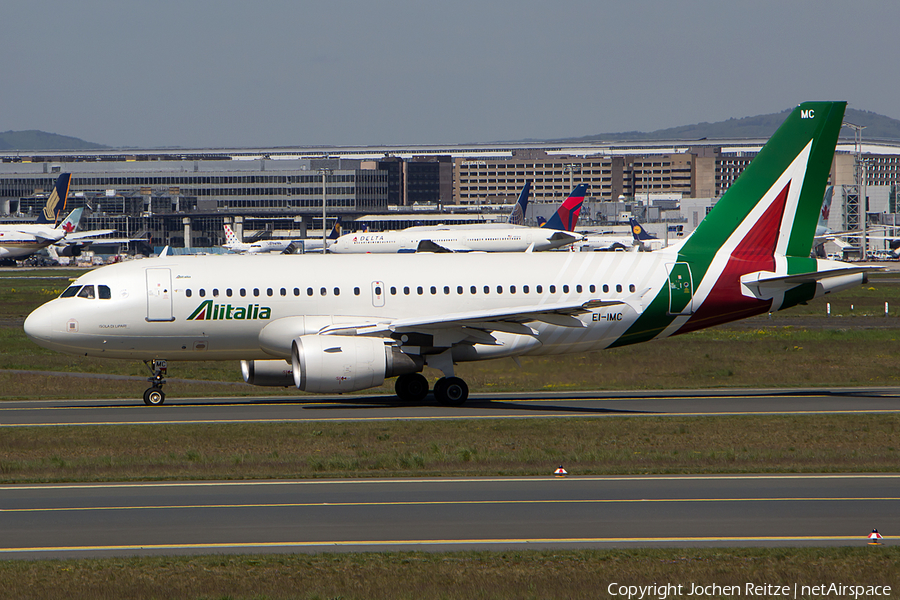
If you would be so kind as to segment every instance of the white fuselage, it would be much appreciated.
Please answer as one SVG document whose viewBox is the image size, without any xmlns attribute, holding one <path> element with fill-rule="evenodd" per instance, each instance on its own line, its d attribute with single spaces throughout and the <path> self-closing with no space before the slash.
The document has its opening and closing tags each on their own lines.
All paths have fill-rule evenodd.
<svg viewBox="0 0 900 600">
<path fill-rule="evenodd" d="M 12 258 L 28 256 L 66 237 L 63 229 L 56 229 L 52 227 L 37 225 L 2 225 L 0 229 L 0 258 Z"/>
<path fill-rule="evenodd" d="M 354 233 L 340 236 L 328 250 L 335 254 L 358 253 L 412 253 L 418 251 L 421 242 L 426 241 L 453 252 L 524 252 L 530 248 L 537 252 L 561 247 L 582 239 L 580 235 L 552 230 L 511 225 L 503 225 L 492 227 L 413 227 L 402 230 L 373 233 Z"/>
<path fill-rule="evenodd" d="M 495 334 L 502 344 L 476 345 L 470 360 L 510 355 L 567 352 L 605 348 L 620 336 L 641 313 L 640 297 L 653 298 L 668 281 L 666 265 L 674 259 L 665 253 L 521 253 L 513 254 L 422 254 L 411 256 L 270 255 L 253 257 L 228 255 L 161 257 L 107 266 L 82 275 L 72 286 L 94 286 L 93 297 L 60 297 L 35 310 L 25 322 L 26 334 L 42 346 L 64 352 L 131 359 L 205 360 L 289 358 L 291 339 L 335 325 L 430 317 L 436 324 L 426 329 L 439 331 L 442 317 L 466 312 L 539 307 L 543 305 L 585 302 L 596 299 L 629 301 L 577 316 L 578 326 L 530 322 L 537 335 Z M 263 336 L 270 342 L 261 345 L 261 332 L 270 325 Z"/>
</svg>

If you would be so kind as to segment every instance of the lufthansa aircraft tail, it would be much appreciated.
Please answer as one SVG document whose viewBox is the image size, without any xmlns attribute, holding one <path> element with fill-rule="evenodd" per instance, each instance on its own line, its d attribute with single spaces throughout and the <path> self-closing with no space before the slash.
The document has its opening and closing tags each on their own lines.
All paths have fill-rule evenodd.
<svg viewBox="0 0 900 600">
<path fill-rule="evenodd" d="M 52 192 L 47 201 L 45 206 L 37 218 L 36 223 L 56 225 L 60 219 L 61 215 L 65 213 L 68 191 L 69 191 L 71 177 L 71 173 L 61 173 L 57 179 Z"/>
</svg>

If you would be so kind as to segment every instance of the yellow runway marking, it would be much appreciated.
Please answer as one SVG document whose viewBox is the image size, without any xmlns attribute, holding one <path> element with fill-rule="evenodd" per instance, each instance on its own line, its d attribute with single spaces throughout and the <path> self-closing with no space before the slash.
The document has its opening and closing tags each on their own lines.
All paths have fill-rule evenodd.
<svg viewBox="0 0 900 600">
<path fill-rule="evenodd" d="M 542 419 L 576 418 L 600 418 L 683 417 L 754 416 L 791 416 L 865 414 L 895 414 L 900 413 L 899 409 L 852 410 L 769 411 L 701 412 L 664 412 L 584 414 L 577 412 L 548 415 L 538 414 L 510 415 L 454 415 L 363 417 L 272 418 L 268 419 L 211 419 L 135 421 L 75 422 L 5 424 L 0 423 L 0 428 L 27 427 L 139 425 L 208 424 L 295 423 L 366 421 L 379 421 L 456 420 Z"/>
<path fill-rule="evenodd" d="M 488 483 L 544 482 L 550 485 L 571 485 L 588 482 L 617 482 L 621 483 L 651 481 L 785 480 L 860 479 L 900 479 L 899 473 L 843 474 L 759 474 L 737 475 L 633 475 L 611 476 L 571 476 L 564 478 L 535 476 L 529 477 L 423 478 L 357 479 L 260 480 L 254 481 L 179 481 L 157 482 L 44 484 L 12 484 L 0 485 L 0 491 L 66 490 L 71 489 L 117 489 L 211 487 L 309 486 L 360 486 L 376 484 L 405 485 L 437 484 L 448 485 L 463 483 Z"/>
<path fill-rule="evenodd" d="M 780 502 L 899 501 L 900 497 L 757 497 L 755 498 L 663 498 L 647 499 L 643 498 L 621 499 L 569 499 L 547 500 L 477 500 L 455 501 L 396 501 L 374 502 L 332 502 L 286 503 L 220 504 L 163 505 L 76 507 L 57 507 L 37 508 L 33 507 L 0 509 L 0 513 L 81 512 L 100 511 L 163 510 L 220 509 L 273 508 L 360 507 L 431 506 L 505 505 L 564 504 L 613 504 L 654 503 Z"/>
<path fill-rule="evenodd" d="M 215 543 L 82 546 L 32 547 L 14 548 L 0 547 L 0 553 L 37 552 L 129 551 L 144 550 L 213 550 L 249 548 L 255 549 L 270 548 L 301 548 L 324 547 L 460 545 L 541 544 L 602 544 L 625 543 L 629 544 L 672 543 L 723 542 L 729 543 L 750 542 L 860 542 L 860 536 L 760 536 L 756 537 L 722 536 L 720 537 L 672 537 L 650 538 L 508 538 L 405 540 L 353 540 Z"/>
</svg>

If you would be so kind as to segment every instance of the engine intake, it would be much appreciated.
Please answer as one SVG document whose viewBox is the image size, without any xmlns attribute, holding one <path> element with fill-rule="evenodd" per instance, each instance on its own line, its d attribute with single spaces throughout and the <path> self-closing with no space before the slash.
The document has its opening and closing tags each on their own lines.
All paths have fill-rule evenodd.
<svg viewBox="0 0 900 600">
<path fill-rule="evenodd" d="M 380 338 L 356 337 L 352 336 L 304 335 L 293 339 L 292 346 L 293 383 L 301 390 L 316 393 L 337 393 L 357 391 L 379 386 L 388 377 L 421 371 L 425 361 L 420 357 L 403 354 L 395 347 L 387 344 Z"/>
</svg>

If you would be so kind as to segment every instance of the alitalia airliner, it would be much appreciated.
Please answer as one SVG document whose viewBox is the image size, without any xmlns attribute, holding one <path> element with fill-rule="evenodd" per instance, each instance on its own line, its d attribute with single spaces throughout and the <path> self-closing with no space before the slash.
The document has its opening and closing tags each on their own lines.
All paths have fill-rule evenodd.
<svg viewBox="0 0 900 600">
<path fill-rule="evenodd" d="M 459 405 L 468 398 L 468 385 L 453 373 L 457 363 L 495 358 L 590 351 L 655 340 L 790 307 L 822 295 L 865 282 L 865 269 L 809 256 L 846 102 L 810 102 L 798 106 L 684 244 L 674 250 L 645 253 L 528 253 L 387 255 L 164 256 L 102 267 L 80 276 L 62 295 L 31 312 L 24 325 L 28 337 L 41 346 L 67 353 L 145 361 L 153 374 L 143 400 L 150 405 L 161 405 L 168 360 L 240 360 L 245 381 L 256 385 L 293 386 L 308 392 L 339 393 L 373 388 L 396 376 L 395 393 L 405 401 L 421 401 L 429 392 L 429 381 L 421 374 L 426 365 L 443 373 L 431 390 L 439 404 Z"/>
</svg>

